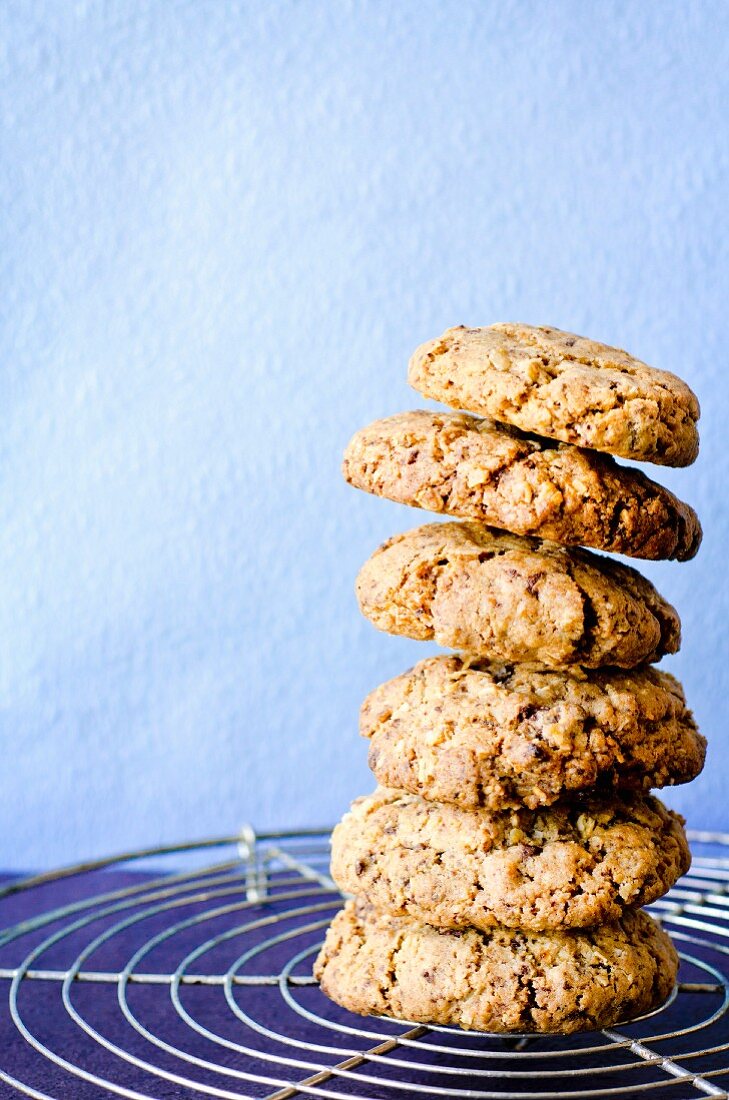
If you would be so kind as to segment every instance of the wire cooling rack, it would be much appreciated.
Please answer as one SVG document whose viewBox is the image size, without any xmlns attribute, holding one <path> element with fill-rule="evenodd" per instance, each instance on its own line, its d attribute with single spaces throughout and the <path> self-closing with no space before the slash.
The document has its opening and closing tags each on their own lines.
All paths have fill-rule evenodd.
<svg viewBox="0 0 729 1100">
<path fill-rule="evenodd" d="M 256 835 L 247 827 L 239 835 L 132 853 L 20 881 L 0 888 L 0 1067 L 0 1096 L 49 1100 L 99 1100 L 102 1096 L 150 1100 L 258 1097 L 280 1100 L 298 1096 L 392 1098 L 424 1097 L 523 1098 L 658 1096 L 681 1098 L 729 1094 L 729 835 L 692 833 L 693 869 L 652 910 L 669 930 L 683 958 L 678 986 L 666 1006 L 646 1018 L 623 1026 L 573 1037 L 495 1036 L 351 1015 L 325 999 L 311 976 L 312 961 L 341 898 L 328 875 L 328 832 L 318 831 Z"/>
</svg>

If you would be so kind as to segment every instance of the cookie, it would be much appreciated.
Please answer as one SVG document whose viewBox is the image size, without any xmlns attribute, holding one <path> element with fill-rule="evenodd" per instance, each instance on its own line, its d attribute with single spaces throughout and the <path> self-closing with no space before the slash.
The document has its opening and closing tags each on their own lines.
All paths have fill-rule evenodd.
<svg viewBox="0 0 729 1100">
<path fill-rule="evenodd" d="M 466 808 L 550 805 L 565 794 L 596 786 L 603 790 L 644 790 L 691 781 L 703 768 L 706 745 L 687 707 L 681 686 L 670 674 L 648 667 L 632 671 L 555 672 L 522 665 L 496 665 L 452 655 L 429 658 L 374 690 L 363 702 L 360 715 L 360 732 L 370 740 L 369 764 L 380 784 L 403 789 L 437 802 L 452 802 Z"/>
<path fill-rule="evenodd" d="M 409 383 L 425 397 L 546 437 L 630 459 L 672 466 L 685 466 L 696 460 L 699 444 L 697 425 L 700 413 L 698 400 L 689 387 L 673 374 L 653 368 L 621 350 L 550 327 L 503 323 L 483 328 L 454 327 L 418 348 L 409 362 Z"/>
<path fill-rule="evenodd" d="M 681 624 L 675 609 L 661 597 L 651 583 L 630 567 L 583 550 L 513 535 L 473 522 L 428 524 L 390 539 L 371 556 L 358 575 L 356 588 L 360 609 L 381 630 L 464 650 L 493 660 L 537 662 L 554 668 L 576 664 L 591 668 L 606 665 L 633 667 L 679 650 Z"/>
<path fill-rule="evenodd" d="M 475 520 L 522 535 L 534 535 L 568 545 L 583 545 L 646 559 L 691 559 L 700 545 L 701 529 L 695 512 L 666 489 L 648 479 L 638 470 L 621 467 L 608 455 L 526 436 L 513 429 L 465 414 L 416 411 L 381 419 L 358 432 L 347 446 L 343 466 L 344 477 L 354 486 L 401 503 L 457 517 Z"/>
<path fill-rule="evenodd" d="M 379 787 L 372 795 L 357 799 L 332 834 L 332 878 L 343 891 L 365 897 L 374 908 L 394 916 L 405 916 L 444 929 L 507 927 L 533 931 L 583 928 L 619 920 L 626 908 L 646 905 L 664 895 L 691 864 L 682 818 L 653 797 L 639 795 L 578 799 L 537 810 L 465 810 L 453 805 L 433 803 L 402 791 Z"/>
<path fill-rule="evenodd" d="M 676 981 L 679 957 L 665 932 L 643 911 L 629 911 L 617 922 L 586 931 L 575 930 L 545 933 L 516 932 L 511 929 L 442 931 L 406 918 L 383 916 L 365 904 L 351 901 L 335 917 L 313 969 L 327 997 L 354 1013 L 392 1016 L 403 1020 L 492 1032 L 537 1032 L 566 1034 L 611 1026 L 652 1010 L 664 1002 Z"/>
</svg>

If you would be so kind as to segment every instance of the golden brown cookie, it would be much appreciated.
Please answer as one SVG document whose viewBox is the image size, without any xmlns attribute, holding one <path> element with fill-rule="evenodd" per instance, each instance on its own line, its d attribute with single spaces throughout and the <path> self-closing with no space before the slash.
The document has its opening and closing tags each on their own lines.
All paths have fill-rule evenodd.
<svg viewBox="0 0 729 1100">
<path fill-rule="evenodd" d="M 403 504 L 480 522 L 521 535 L 534 535 L 568 545 L 583 545 L 646 559 L 689 559 L 696 553 L 702 535 L 695 511 L 637 470 L 618 466 L 610 456 L 526 436 L 514 430 L 464 414 L 415 411 L 382 419 L 357 432 L 346 449 L 343 466 L 344 477 L 354 486 Z"/>
<path fill-rule="evenodd" d="M 651 367 L 621 350 L 547 326 L 502 323 L 482 328 L 455 327 L 418 348 L 409 362 L 409 383 L 425 397 L 546 437 L 631 459 L 671 466 L 687 466 L 697 457 L 699 441 L 697 427 L 700 412 L 698 400 L 689 387 L 675 375 Z"/>
<path fill-rule="evenodd" d="M 523 665 L 492 665 L 484 661 L 469 661 L 455 655 L 432 657 L 374 690 L 361 704 L 360 731 L 370 741 L 369 764 L 380 784 L 407 790 L 437 802 L 452 802 L 466 808 L 484 806 L 494 809 L 523 805 L 532 808 L 551 804 L 564 795 L 596 786 L 604 790 L 643 790 L 691 781 L 703 768 L 706 745 L 686 704 L 681 685 L 670 674 L 648 667 L 629 672 L 608 670 L 586 673 L 549 671 Z"/>
<path fill-rule="evenodd" d="M 643 911 L 629 911 L 617 922 L 593 929 L 543 933 L 518 932 L 497 927 L 484 933 L 473 929 L 456 932 L 438 930 L 407 918 L 382 916 L 365 904 L 351 901 L 335 916 L 313 970 L 325 995 L 354 1013 L 393 1016 L 405 1020 L 493 1032 L 520 1032 L 569 1033 L 611 1026 L 657 1008 L 668 996 L 676 980 L 679 959 L 666 933 Z"/>
<path fill-rule="evenodd" d="M 431 523 L 390 539 L 371 556 L 358 575 L 356 589 L 361 612 L 382 630 L 463 650 L 495 660 L 537 662 L 553 668 L 578 664 L 591 668 L 606 665 L 633 667 L 679 650 L 681 624 L 674 608 L 664 600 L 649 581 L 630 567 L 587 551 L 509 534 L 478 523 Z"/>
<path fill-rule="evenodd" d="M 364 897 L 376 909 L 394 916 L 407 916 L 439 928 L 456 929 L 472 926 L 483 931 L 496 926 L 536 931 L 589 927 L 618 920 L 626 909 L 646 905 L 665 894 L 691 864 L 682 818 L 651 796 L 587 797 L 536 810 L 465 810 L 450 804 L 436 804 L 399 790 L 378 788 L 373 794 L 357 799 L 333 833 L 331 874 L 342 891 Z"/>
</svg>

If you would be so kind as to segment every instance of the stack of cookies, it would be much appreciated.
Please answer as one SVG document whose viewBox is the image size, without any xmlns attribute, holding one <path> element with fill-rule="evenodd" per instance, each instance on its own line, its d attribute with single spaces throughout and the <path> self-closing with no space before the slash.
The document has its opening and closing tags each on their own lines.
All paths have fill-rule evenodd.
<svg viewBox="0 0 729 1100">
<path fill-rule="evenodd" d="M 612 456 L 681 467 L 694 461 L 698 448 L 696 397 L 681 380 L 607 346 L 550 328 L 500 324 L 481 329 L 455 328 L 417 350 L 410 363 L 409 381 L 422 394 L 465 412 L 410 412 L 379 421 L 357 433 L 346 451 L 343 474 L 355 487 L 462 521 L 429 524 L 390 539 L 365 564 L 356 583 L 361 610 L 380 630 L 450 646 L 457 654 L 430 657 L 373 692 L 362 705 L 361 730 L 370 743 L 369 763 L 380 785 L 372 795 L 358 799 L 333 834 L 332 875 L 342 890 L 355 896 L 334 919 L 314 969 L 326 995 L 352 1011 L 490 1031 L 570 1032 L 608 1026 L 644 1013 L 662 1003 L 675 983 L 678 960 L 669 938 L 640 907 L 662 896 L 690 864 L 682 819 L 649 793 L 650 789 L 690 781 L 703 767 L 705 746 L 676 679 L 653 664 L 680 647 L 680 621 L 675 610 L 640 572 L 582 547 L 648 559 L 690 559 L 698 549 L 702 530 L 693 510 L 640 471 L 618 464 Z"/>
</svg>

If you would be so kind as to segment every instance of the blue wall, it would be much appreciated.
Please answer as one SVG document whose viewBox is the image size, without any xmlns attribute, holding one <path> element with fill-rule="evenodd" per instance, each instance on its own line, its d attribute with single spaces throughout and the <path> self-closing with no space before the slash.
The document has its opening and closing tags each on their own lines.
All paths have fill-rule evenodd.
<svg viewBox="0 0 729 1100">
<path fill-rule="evenodd" d="M 683 613 L 684 649 L 667 664 L 681 676 L 712 748 L 702 779 L 669 797 L 696 825 L 729 827 L 725 564 L 729 542 L 726 353 L 729 5 L 705 3 L 467 2 L 48 2 L 20 0 L 2 4 L 3 159 L 0 255 L 3 365 L 0 375 L 0 680 L 3 777 L 0 801 L 0 866 L 33 867 L 130 846 L 233 830 L 246 818 L 261 827 L 334 821 L 354 794 L 371 787 L 356 712 L 365 692 L 426 654 L 428 647 L 380 635 L 358 616 L 352 590 L 356 569 L 381 539 L 427 517 L 348 489 L 337 472 L 341 452 L 352 431 L 372 418 L 421 404 L 405 383 L 406 358 L 416 344 L 452 324 L 511 319 L 554 324 L 618 344 L 686 378 L 703 400 L 702 455 L 694 468 L 657 474 L 698 508 L 705 525 L 705 546 L 695 562 L 645 567 Z"/>
</svg>

